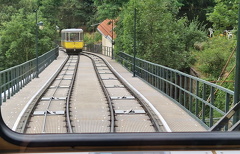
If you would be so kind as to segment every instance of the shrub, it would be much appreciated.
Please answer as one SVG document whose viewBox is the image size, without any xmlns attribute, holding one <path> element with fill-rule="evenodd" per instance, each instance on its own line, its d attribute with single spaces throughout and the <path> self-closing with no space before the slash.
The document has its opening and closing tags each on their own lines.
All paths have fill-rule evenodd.
<svg viewBox="0 0 240 154">
<path fill-rule="evenodd" d="M 202 51 L 197 51 L 198 67 L 199 70 L 201 71 L 208 77 L 213 76 L 211 77 L 218 78 L 229 57 L 231 54 L 231 53 L 235 48 L 236 40 L 233 39 L 229 40 L 227 38 L 218 36 L 216 37 L 210 38 L 205 44 L 204 50 Z M 231 67 L 233 66 L 235 61 L 234 56 L 233 56 L 229 67 Z"/>
</svg>

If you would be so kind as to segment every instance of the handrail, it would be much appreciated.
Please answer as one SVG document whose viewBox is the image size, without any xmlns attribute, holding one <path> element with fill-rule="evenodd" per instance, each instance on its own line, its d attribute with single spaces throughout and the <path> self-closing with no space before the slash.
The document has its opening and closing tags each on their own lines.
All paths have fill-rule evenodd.
<svg viewBox="0 0 240 154">
<path fill-rule="evenodd" d="M 36 58 L 19 65 L 10 68 L 2 71 L 0 71 L 0 106 L 1 106 L 3 102 L 4 102 L 15 94 L 33 79 L 36 77 Z M 58 54 L 58 47 L 57 47 L 38 57 L 39 61 L 38 65 L 39 71 L 40 74 L 51 62 L 57 58 Z"/>
<path fill-rule="evenodd" d="M 229 121 L 231 121 L 231 118 L 233 118 L 233 116 L 237 114 L 238 111 L 239 113 L 240 109 L 240 102 L 239 102 L 233 106 L 218 122 L 210 128 L 210 131 L 219 131 L 225 128 L 226 126 L 228 129 L 228 131 L 239 131 L 240 127 L 240 121 L 236 122 L 235 124 L 230 127 L 228 127 Z"/>
<path fill-rule="evenodd" d="M 184 109 L 203 125 L 207 128 L 211 127 L 219 121 L 229 110 L 234 105 L 233 98 L 234 92 L 221 86 L 214 84 L 204 80 L 182 72 L 177 70 L 173 69 L 157 64 L 144 60 L 136 58 L 136 67 L 135 65 L 136 76 L 137 76 L 149 84 L 169 98 L 174 102 Z M 134 67 L 133 63 L 134 57 L 126 53 L 122 52 L 118 52 L 115 56 L 115 60 L 122 64 L 125 68 L 132 72 Z M 108 54 L 106 54 L 108 50 L 111 51 L 111 47 L 107 47 L 96 45 L 94 45 L 94 52 L 100 53 L 107 56 L 112 57 Z M 230 119 L 228 126 L 235 124 Z M 229 128 L 225 127 L 225 131 Z"/>
</svg>

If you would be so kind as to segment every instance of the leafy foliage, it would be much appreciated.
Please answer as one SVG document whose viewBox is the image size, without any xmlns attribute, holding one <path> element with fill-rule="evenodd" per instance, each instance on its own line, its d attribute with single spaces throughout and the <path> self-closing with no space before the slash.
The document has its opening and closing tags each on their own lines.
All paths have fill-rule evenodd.
<svg viewBox="0 0 240 154">
<path fill-rule="evenodd" d="M 123 50 L 133 55 L 133 42 L 134 32 L 133 28 L 134 22 L 134 8 L 137 8 L 137 56 L 144 59 L 167 66 L 178 69 L 182 69 L 187 67 L 191 64 L 193 59 L 190 50 L 195 42 L 202 42 L 206 37 L 202 23 L 212 22 L 215 29 L 224 29 L 227 27 L 236 27 L 237 15 L 237 0 L 201 0 L 197 1 L 191 0 L 116 0 L 19 0 L 18 2 L 11 0 L 0 0 L 0 59 L 2 63 L 0 64 L 2 69 L 15 65 L 29 59 L 34 58 L 35 54 L 35 14 L 33 11 L 39 7 L 38 12 L 39 21 L 44 21 L 45 27 L 43 31 L 40 31 L 39 38 L 39 43 L 41 48 L 40 52 L 46 51 L 54 45 L 53 42 L 56 38 L 56 25 L 62 29 L 65 28 L 81 27 L 85 29 L 93 28 L 89 26 L 99 22 L 107 18 L 118 19 L 118 22 L 116 30 L 117 34 L 116 47 L 119 50 Z M 206 21 L 206 13 L 208 13 L 208 21 Z M 94 39 L 89 39 L 90 43 Z M 12 58 L 16 58 L 15 60 L 9 60 Z M 15 57 L 10 56 L 17 55 Z"/>
<path fill-rule="evenodd" d="M 97 42 L 101 42 L 102 37 L 100 33 L 98 32 L 96 32 L 91 34 L 89 33 L 85 33 L 84 37 L 84 41 L 87 45 L 92 44 L 92 45 Z"/>
<path fill-rule="evenodd" d="M 82 28 L 87 25 L 89 26 L 93 23 L 91 21 L 93 20 L 94 14 L 96 11 L 93 0 L 74 0 L 70 1 L 66 0 L 63 0 L 62 5 L 59 6 L 58 11 L 59 13 L 57 17 L 60 23 L 60 26 L 66 28 L 77 28 L 82 27 Z"/>
<path fill-rule="evenodd" d="M 216 5 L 214 8 L 213 12 L 208 14 L 208 20 L 212 22 L 213 22 L 213 24 L 214 28 L 219 30 L 232 29 L 235 27 L 237 27 L 238 9 L 238 5 L 239 1 L 237 0 L 216 0 Z"/>
<path fill-rule="evenodd" d="M 213 78 L 213 80 L 217 80 L 217 79 L 221 73 L 232 51 L 234 51 L 236 44 L 236 40 L 234 39 L 229 40 L 225 37 L 223 37 L 218 36 L 210 39 L 209 39 L 205 45 L 204 50 L 196 53 L 199 65 L 197 65 L 199 70 L 204 73 L 206 77 L 211 78 Z M 231 69 L 234 66 L 235 60 L 233 56 L 229 65 L 229 67 L 225 73 Z"/>
<path fill-rule="evenodd" d="M 181 3 L 181 6 L 178 15 L 179 17 L 186 16 L 189 20 L 193 20 L 197 18 L 198 18 L 199 21 L 205 24 L 212 25 L 206 19 L 206 13 L 208 13 L 212 11 L 214 6 L 215 6 L 215 0 L 179 0 L 179 3 Z"/>
<path fill-rule="evenodd" d="M 0 67 L 3 68 L 7 68 L 22 63 L 35 57 L 35 23 L 35 13 L 27 14 L 26 14 L 24 9 L 20 9 L 19 12 L 12 16 L 12 20 L 8 22 L 3 23 L 2 29 L 0 35 L 1 33 L 1 39 L 0 44 L 1 48 L 0 52 L 1 56 L 5 62 L 1 63 L 1 65 L 5 65 Z M 43 20 L 45 24 L 45 28 L 43 32 L 39 31 L 39 45 L 40 43 L 39 49 L 39 53 L 42 54 L 47 51 L 54 46 L 51 41 L 54 33 L 50 30 L 46 21 Z"/>
<path fill-rule="evenodd" d="M 96 15 L 99 21 L 105 20 L 107 18 L 109 19 L 113 19 L 117 18 L 119 14 L 122 9 L 123 5 L 127 3 L 130 0 L 94 0 L 94 3 L 97 8 L 97 10 Z"/>
<path fill-rule="evenodd" d="M 56 26 L 60 27 L 61 29 L 66 28 L 77 28 L 81 27 L 84 28 L 88 24 L 94 13 L 94 4 L 93 0 L 28 0 L 21 0 L 16 3 L 16 1 L 8 0 L 0 0 L 0 59 L 1 61 L 0 66 L 0 70 L 22 63 L 35 57 L 36 56 L 35 49 L 36 25 L 36 11 L 37 9 L 38 22 L 43 20 L 44 26 L 44 30 L 40 31 L 39 29 L 39 54 L 42 54 L 48 51 L 55 46 L 55 42 L 58 37 L 56 31 Z"/>
<path fill-rule="evenodd" d="M 1 36 L 0 45 L 0 60 L 1 58 L 0 70 L 5 69 L 16 65 L 22 63 L 35 57 L 35 31 L 36 27 L 35 14 L 32 9 L 35 5 L 31 2 L 27 0 L 21 0 L 18 5 L 13 3 L 7 2 L 8 3 L 2 3 L 1 6 L 6 8 L 6 10 L 0 12 L 0 14 L 6 14 L 10 12 L 4 12 L 10 10 L 11 16 L 1 19 L 0 36 Z M 54 46 L 51 41 L 53 35 L 53 31 L 49 30 L 50 26 L 49 28 L 47 21 L 43 18 L 38 17 L 44 22 L 45 26 L 44 34 L 40 33 L 39 38 L 39 42 L 40 46 L 39 53 L 41 54 L 47 51 Z M 26 4 L 30 4 L 28 5 L 25 7 Z"/>
<path fill-rule="evenodd" d="M 137 53 L 138 57 L 148 60 L 152 62 L 167 66 L 173 68 L 178 69 L 182 69 L 187 68 L 191 64 L 192 58 L 189 52 L 189 48 L 198 40 L 204 40 L 206 37 L 206 33 L 201 29 L 201 25 L 196 21 L 189 22 L 186 18 L 182 18 L 177 20 L 173 12 L 177 6 L 172 6 L 173 2 L 174 1 L 160 0 L 139 1 L 136 3 L 132 0 L 125 7 L 120 15 L 120 18 L 117 27 L 117 33 L 118 37 L 116 43 L 118 50 L 122 50 L 128 53 L 133 54 L 132 46 L 133 46 L 134 35 L 134 31 L 133 27 L 134 23 L 134 8 L 137 7 L 137 26 L 136 30 L 137 36 Z"/>
</svg>

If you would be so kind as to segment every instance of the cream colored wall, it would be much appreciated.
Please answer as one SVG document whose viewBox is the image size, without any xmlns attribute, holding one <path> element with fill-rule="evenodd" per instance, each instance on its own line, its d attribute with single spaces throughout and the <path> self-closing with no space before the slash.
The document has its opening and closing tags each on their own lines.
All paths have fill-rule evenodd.
<svg viewBox="0 0 240 154">
<path fill-rule="evenodd" d="M 104 46 L 108 47 L 112 47 L 112 42 L 108 39 L 103 36 L 102 37 L 102 44 L 103 48 Z M 106 55 L 111 57 L 112 56 L 111 52 L 107 52 L 109 53 Z M 104 54 L 103 52 L 102 54 Z M 113 47 L 114 49 L 114 46 Z M 105 52 L 105 54 L 106 54 L 106 53 Z"/>
<path fill-rule="evenodd" d="M 103 36 L 102 37 L 102 46 L 105 46 L 112 47 L 112 45 L 111 41 L 106 38 Z"/>
</svg>

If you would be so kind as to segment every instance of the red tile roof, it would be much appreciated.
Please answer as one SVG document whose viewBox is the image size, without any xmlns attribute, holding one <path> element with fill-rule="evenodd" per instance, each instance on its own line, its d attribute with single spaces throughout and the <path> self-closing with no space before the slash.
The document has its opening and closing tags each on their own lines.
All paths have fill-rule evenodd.
<svg viewBox="0 0 240 154">
<path fill-rule="evenodd" d="M 107 37 L 111 37 L 109 38 L 112 39 L 112 29 L 116 28 L 115 27 L 115 21 L 113 20 L 108 19 L 104 20 L 101 24 L 99 24 L 97 28 L 99 32 L 107 38 Z M 114 31 L 113 32 L 113 39 L 117 38 L 116 37 L 116 35 Z M 112 23 L 113 21 L 113 25 Z"/>
</svg>

